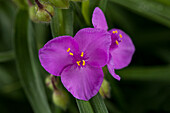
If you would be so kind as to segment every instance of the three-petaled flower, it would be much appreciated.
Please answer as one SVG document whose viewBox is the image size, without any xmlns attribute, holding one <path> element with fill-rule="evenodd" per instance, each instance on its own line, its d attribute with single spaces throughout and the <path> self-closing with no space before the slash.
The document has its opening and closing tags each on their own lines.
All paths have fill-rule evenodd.
<svg viewBox="0 0 170 113">
<path fill-rule="evenodd" d="M 103 74 L 102 67 L 106 65 L 109 59 L 109 50 L 111 43 L 111 38 L 109 33 L 103 30 L 92 28 L 86 28 L 79 31 L 76 34 L 73 39 L 71 36 L 63 36 L 57 37 L 51 40 L 44 45 L 44 47 L 39 50 L 39 57 L 41 64 L 45 69 L 47 71 L 52 74 L 56 76 L 61 76 L 61 80 L 66 89 L 75 97 L 82 100 L 88 100 L 95 95 L 96 95 L 99 90 L 103 80 L 104 75 Z"/>
<path fill-rule="evenodd" d="M 125 67 L 128 66 L 131 61 L 133 55 L 135 50 L 135 48 L 132 41 L 128 35 L 126 33 L 119 29 L 112 29 L 108 31 L 110 34 L 112 42 L 111 41 L 110 52 L 110 59 L 107 65 L 109 71 L 115 79 L 120 80 L 120 78 L 116 73 L 115 75 L 114 69 L 120 69 Z M 92 21 L 94 28 L 103 29 L 101 30 L 107 31 L 108 29 L 107 23 L 104 15 L 101 9 L 97 7 L 96 7 L 93 13 Z"/>
</svg>

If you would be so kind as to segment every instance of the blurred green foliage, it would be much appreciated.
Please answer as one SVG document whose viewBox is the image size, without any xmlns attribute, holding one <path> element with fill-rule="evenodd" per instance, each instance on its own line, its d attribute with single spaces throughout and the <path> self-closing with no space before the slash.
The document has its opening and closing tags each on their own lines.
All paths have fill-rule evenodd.
<svg viewBox="0 0 170 113">
<path fill-rule="evenodd" d="M 64 111 L 54 105 L 51 98 L 52 94 L 46 86 L 44 81 L 48 73 L 43 70 L 38 60 L 38 49 L 42 47 L 48 40 L 60 35 L 73 35 L 80 29 L 84 27 L 92 27 L 91 21 L 92 13 L 95 7 L 98 6 L 104 11 L 108 23 L 109 29 L 114 28 L 118 28 L 123 30 L 130 35 L 136 47 L 136 51 L 131 64 L 127 68 L 115 71 L 123 78 L 120 82 L 115 80 L 106 70 L 106 79 L 110 82 L 111 88 L 111 99 L 105 99 L 105 103 L 110 113 L 169 113 L 170 111 L 170 64 L 170 45 L 169 47 L 170 39 L 170 0 L 93 0 L 78 2 L 70 2 L 70 9 L 59 9 L 55 8 L 55 16 L 50 24 L 42 23 L 32 23 L 27 16 L 19 17 L 18 11 L 22 11 L 10 0 L 0 0 L 0 112 L 3 113 L 45 113 L 59 113 L 63 112 L 70 113 L 77 113 L 78 109 L 76 105 L 76 100 L 70 95 L 70 104 L 68 109 Z M 21 10 L 25 10 L 25 14 L 27 14 L 27 10 L 23 9 Z M 51 32 L 54 28 L 56 31 Z M 16 39 L 17 36 L 21 39 Z"/>
</svg>

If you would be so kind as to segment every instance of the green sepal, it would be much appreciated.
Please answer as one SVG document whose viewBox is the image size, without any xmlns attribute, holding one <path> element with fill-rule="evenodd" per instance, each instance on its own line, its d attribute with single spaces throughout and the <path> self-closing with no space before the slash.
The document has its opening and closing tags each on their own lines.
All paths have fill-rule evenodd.
<svg viewBox="0 0 170 113">
<path fill-rule="evenodd" d="M 100 95 L 104 98 L 107 98 L 105 97 L 110 98 L 110 84 L 109 83 L 105 78 L 102 83 L 101 87 L 99 91 Z"/>
<path fill-rule="evenodd" d="M 43 7 L 42 9 L 38 8 L 38 6 L 34 5 L 36 6 L 32 6 L 29 8 L 29 12 L 30 18 L 33 20 L 31 21 L 38 22 L 50 22 L 52 17 L 54 14 L 54 9 L 51 5 L 47 4 L 43 4 L 42 3 Z"/>
</svg>

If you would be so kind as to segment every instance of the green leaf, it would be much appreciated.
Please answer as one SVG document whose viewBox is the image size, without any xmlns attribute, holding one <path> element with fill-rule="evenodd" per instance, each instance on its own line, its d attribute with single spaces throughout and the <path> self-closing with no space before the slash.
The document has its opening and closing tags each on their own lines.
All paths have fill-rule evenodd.
<svg viewBox="0 0 170 113">
<path fill-rule="evenodd" d="M 93 109 L 95 113 L 108 113 L 108 111 L 106 107 L 102 98 L 99 93 L 97 95 L 93 97 L 90 101 L 90 105 L 91 104 Z"/>
<path fill-rule="evenodd" d="M 170 66 L 163 66 L 159 67 L 160 66 L 156 67 L 132 67 L 119 71 L 118 72 L 120 76 L 121 74 L 122 80 L 126 79 L 124 80 L 133 80 L 148 81 L 156 81 L 169 82 L 170 80 Z"/>
<path fill-rule="evenodd" d="M 28 8 L 28 5 L 27 0 L 13 0 L 13 1 L 19 8 L 26 9 Z"/>
<path fill-rule="evenodd" d="M 68 9 L 69 7 L 69 0 L 38 0 L 46 3 L 48 3 L 53 6 L 57 8 L 64 9 Z"/>
<path fill-rule="evenodd" d="M 58 36 L 65 35 L 71 35 L 72 37 L 73 33 L 73 11 L 71 6 L 69 9 L 59 9 L 55 8 L 55 14 L 52 20 L 51 25 L 51 29 L 53 37 L 53 38 Z"/>
<path fill-rule="evenodd" d="M 92 108 L 89 102 L 90 101 L 85 101 L 76 99 L 76 100 L 80 113 L 94 113 Z"/>
<path fill-rule="evenodd" d="M 69 7 L 69 0 L 49 0 L 50 4 L 57 8 L 66 9 L 70 8 Z"/>
<path fill-rule="evenodd" d="M 15 59 L 14 58 L 14 51 L 8 51 L 6 52 L 1 52 L 0 55 L 0 62 L 4 62 L 7 61 Z"/>
<path fill-rule="evenodd" d="M 64 28 L 63 27 L 63 17 L 62 10 L 60 9 L 55 8 L 54 16 L 53 16 L 50 26 L 51 26 L 51 30 L 53 38 L 54 38 L 60 35 L 60 33 L 61 35 Z"/>
<path fill-rule="evenodd" d="M 81 2 L 85 1 L 87 0 L 71 0 L 69 1 Z"/>
<path fill-rule="evenodd" d="M 35 45 L 36 44 L 35 39 L 32 33 L 33 33 L 33 29 L 31 25 L 32 25 L 30 21 L 29 22 L 28 12 L 24 10 L 19 10 L 16 16 L 15 26 L 14 39 L 15 44 L 16 63 L 17 65 L 19 78 L 22 85 L 30 103 L 35 113 L 51 113 L 46 96 L 40 74 L 39 73 L 37 65 L 38 65 L 38 57 L 37 53 L 38 53 L 37 49 Z"/>
<path fill-rule="evenodd" d="M 129 9 L 144 16 L 149 18 L 168 27 L 170 27 L 170 11 L 169 13 L 170 8 L 169 6 L 164 4 L 165 3 L 159 2 L 158 4 L 158 0 L 157 1 L 153 0 L 109 0 L 113 2 L 121 5 L 128 8 Z"/>
<path fill-rule="evenodd" d="M 73 36 L 73 10 L 71 6 L 70 7 L 69 9 L 63 9 L 63 19 L 64 17 L 63 24 L 65 32 L 63 35 L 69 35 Z"/>
<path fill-rule="evenodd" d="M 105 12 L 107 5 L 108 0 L 100 0 L 99 7 L 103 10 L 101 11 Z"/>
<path fill-rule="evenodd" d="M 89 5 L 89 0 L 85 0 L 87 1 L 83 1 L 82 4 L 82 11 L 81 9 L 82 13 L 82 14 L 85 20 L 87 25 L 90 25 L 91 24 L 90 19 Z"/>
</svg>

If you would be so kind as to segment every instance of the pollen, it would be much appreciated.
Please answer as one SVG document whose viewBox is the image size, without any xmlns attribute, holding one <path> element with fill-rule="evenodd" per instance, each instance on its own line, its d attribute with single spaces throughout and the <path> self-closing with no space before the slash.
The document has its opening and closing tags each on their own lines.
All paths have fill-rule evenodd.
<svg viewBox="0 0 170 113">
<path fill-rule="evenodd" d="M 84 56 L 84 52 L 82 52 L 81 55 L 82 58 Z"/>
<path fill-rule="evenodd" d="M 70 51 L 69 55 L 73 56 L 73 53 L 71 52 Z"/>
<path fill-rule="evenodd" d="M 83 61 L 82 65 L 84 66 L 85 65 L 85 61 L 83 60 L 81 61 Z"/>
<path fill-rule="evenodd" d="M 113 34 L 117 33 L 117 30 L 116 30 L 112 32 L 115 33 Z"/>
<path fill-rule="evenodd" d="M 82 61 L 78 61 L 76 62 L 78 66 L 80 66 L 80 62 Z"/>
<path fill-rule="evenodd" d="M 68 53 L 70 50 L 70 48 L 68 48 L 67 51 Z"/>
<path fill-rule="evenodd" d="M 123 35 L 119 34 L 119 37 L 122 38 L 122 36 Z"/>
<path fill-rule="evenodd" d="M 119 45 L 118 41 L 116 39 L 116 44 Z"/>
</svg>

